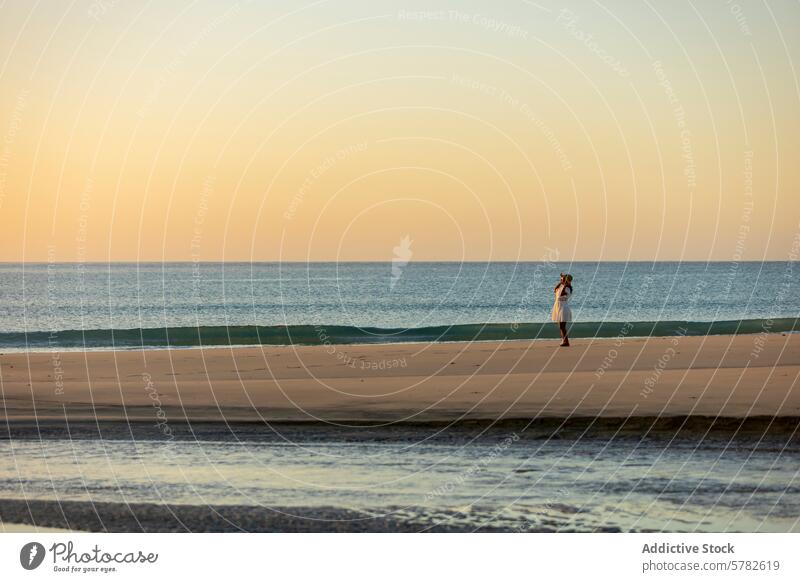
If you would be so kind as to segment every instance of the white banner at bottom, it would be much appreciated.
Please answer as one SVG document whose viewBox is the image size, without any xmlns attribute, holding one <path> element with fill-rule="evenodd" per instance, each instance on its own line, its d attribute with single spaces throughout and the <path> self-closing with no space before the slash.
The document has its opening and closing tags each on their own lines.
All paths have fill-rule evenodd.
<svg viewBox="0 0 800 582">
<path fill-rule="evenodd" d="M 327 534 L 68 534 L 0 533 L 0 580 L 160 580 L 178 576 L 197 575 L 203 580 L 255 579 L 348 581 L 477 580 L 546 579 L 550 576 L 592 580 L 800 580 L 800 536 L 793 534 Z"/>
</svg>

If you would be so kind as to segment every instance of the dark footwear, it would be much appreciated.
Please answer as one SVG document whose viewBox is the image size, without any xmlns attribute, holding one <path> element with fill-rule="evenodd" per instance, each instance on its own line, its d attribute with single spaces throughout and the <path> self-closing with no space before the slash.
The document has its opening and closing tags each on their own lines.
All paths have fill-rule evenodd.
<svg viewBox="0 0 800 582">
<path fill-rule="evenodd" d="M 563 343 L 559 344 L 559 347 L 570 347 L 570 345 L 567 341 L 567 343 Z"/>
</svg>

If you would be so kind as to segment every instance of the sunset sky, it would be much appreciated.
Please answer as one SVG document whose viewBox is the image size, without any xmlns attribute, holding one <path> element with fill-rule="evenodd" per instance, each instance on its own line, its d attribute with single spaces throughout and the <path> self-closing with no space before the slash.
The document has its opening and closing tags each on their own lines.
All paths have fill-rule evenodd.
<svg viewBox="0 0 800 582">
<path fill-rule="evenodd" d="M 800 5 L 796 1 L 760 2 L 463 2 L 181 2 L 13 0 L 4 3 L 0 20 L 0 255 L 1 261 L 322 260 L 391 260 L 394 248 L 408 235 L 414 260 L 542 260 L 555 250 L 561 260 L 786 260 L 800 231 Z"/>
</svg>

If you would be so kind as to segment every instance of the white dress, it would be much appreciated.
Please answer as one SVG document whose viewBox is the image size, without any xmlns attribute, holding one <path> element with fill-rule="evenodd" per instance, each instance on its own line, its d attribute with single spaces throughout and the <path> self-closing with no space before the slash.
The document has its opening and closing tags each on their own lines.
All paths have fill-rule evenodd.
<svg viewBox="0 0 800 582">
<path fill-rule="evenodd" d="M 571 297 L 571 292 L 568 287 L 564 289 L 565 293 L 561 296 L 561 292 L 565 285 L 559 285 L 555 291 L 555 299 L 551 314 L 551 320 L 554 322 L 570 322 L 572 318 L 571 310 L 568 304 L 569 300 Z"/>
</svg>

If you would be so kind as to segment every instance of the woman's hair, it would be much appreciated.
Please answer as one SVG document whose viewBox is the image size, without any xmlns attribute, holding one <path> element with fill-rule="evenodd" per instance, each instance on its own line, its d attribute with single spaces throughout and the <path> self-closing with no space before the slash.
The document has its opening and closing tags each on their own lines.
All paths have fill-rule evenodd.
<svg viewBox="0 0 800 582">
<path fill-rule="evenodd" d="M 572 275 L 568 274 L 562 274 L 565 280 L 564 287 L 569 289 L 570 294 L 574 293 L 573 292 L 572 284 L 571 283 L 573 278 Z M 560 284 L 555 286 L 557 290 L 558 286 L 562 283 L 558 283 Z"/>
</svg>

